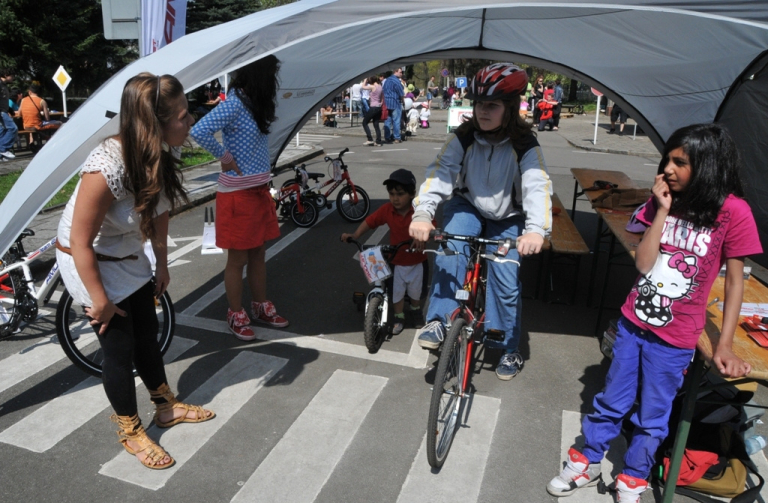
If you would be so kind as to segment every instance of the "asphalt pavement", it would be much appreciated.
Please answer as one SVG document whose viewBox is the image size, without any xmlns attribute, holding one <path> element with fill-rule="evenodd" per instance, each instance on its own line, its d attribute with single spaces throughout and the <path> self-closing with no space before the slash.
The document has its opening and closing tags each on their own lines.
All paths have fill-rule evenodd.
<svg viewBox="0 0 768 503">
<path fill-rule="evenodd" d="M 111 412 L 98 381 L 75 369 L 52 341 L 54 305 L 41 308 L 41 317 L 14 337 L 0 342 L 0 458 L 3 462 L 0 498 L 4 501 L 96 501 L 251 501 L 304 503 L 371 502 L 555 502 L 545 491 L 546 482 L 558 472 L 568 446 L 579 443 L 579 422 L 603 382 L 608 365 L 594 337 L 596 309 L 584 299 L 593 271 L 601 280 L 605 254 L 600 254 L 595 272 L 584 259 L 573 278 L 573 264 L 557 263 L 542 287 L 551 290 L 548 303 L 536 296 L 538 259 L 523 260 L 523 331 L 520 348 L 526 363 L 521 375 L 509 382 L 499 381 L 492 372 L 499 355 L 483 350 L 472 376 L 473 396 L 445 466 L 439 473 L 428 468 L 425 452 L 425 425 L 437 355 L 418 348 L 413 327 L 386 341 L 378 354 L 368 354 L 362 338 L 363 315 L 352 304 L 352 292 L 368 290 L 351 247 L 337 238 L 358 225 L 343 220 L 334 208 L 324 209 L 316 225 L 305 230 L 281 217 L 281 237 L 267 245 L 268 294 L 291 323 L 286 329 L 256 328 L 258 340 L 247 343 L 237 340 L 226 328 L 223 282 L 224 255 L 200 255 L 204 208 L 210 206 L 219 166 L 215 161 L 184 173 L 194 204 L 173 216 L 170 227 L 171 294 L 175 305 L 177 331 L 166 359 L 169 384 L 184 401 L 203 403 L 218 413 L 214 420 L 197 425 L 180 425 L 165 431 L 149 430 L 177 460 L 177 467 L 158 472 L 147 470 L 121 449 L 108 418 Z M 403 143 L 366 148 L 360 126 L 328 128 L 309 122 L 284 154 L 278 164 L 306 161 L 312 171 L 326 172 L 321 153 L 334 155 L 347 146 L 352 179 L 369 193 L 373 210 L 388 199 L 382 182 L 395 168 L 409 168 L 420 178 L 447 135 L 441 111 L 434 110 L 432 128 Z M 573 142 L 589 134 L 589 118 L 563 118 L 560 131 L 538 133 L 554 188 L 567 208 L 573 197 L 572 167 L 621 170 L 642 186 L 649 186 L 658 165 L 659 153 L 640 151 L 641 139 L 602 137 L 619 149 L 625 142 L 633 148 L 633 156 L 576 148 Z M 614 267 L 607 294 L 612 318 L 637 274 L 629 267 Z M 576 224 L 588 244 L 593 243 L 597 217 L 585 201 L 576 205 Z M 603 464 L 604 477 L 611 481 L 620 468 L 623 445 L 619 438 Z M 57 211 L 38 216 L 33 225 L 41 239 L 56 231 Z M 607 503 L 613 499 L 590 488 L 575 493 L 567 503 Z M 137 381 L 140 415 L 147 426 L 153 410 L 143 387 Z M 386 230 L 365 236 L 370 243 L 387 242 Z M 658 492 L 648 491 L 642 502 L 661 501 Z M 574 305 L 565 304 L 574 288 L 578 295 Z M 290 175 L 284 172 L 276 179 L 277 185 Z"/>
</svg>

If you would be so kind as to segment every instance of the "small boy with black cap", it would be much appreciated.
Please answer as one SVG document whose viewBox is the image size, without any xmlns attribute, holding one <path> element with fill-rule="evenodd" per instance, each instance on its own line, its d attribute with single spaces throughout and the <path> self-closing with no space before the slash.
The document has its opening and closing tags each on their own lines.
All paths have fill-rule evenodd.
<svg viewBox="0 0 768 503">
<path fill-rule="evenodd" d="M 368 216 L 352 234 L 345 233 L 341 235 L 341 240 L 345 242 L 350 238 L 357 240 L 368 231 L 384 224 L 388 224 L 390 231 L 390 244 L 395 245 L 411 239 L 408 231 L 414 210 L 412 204 L 416 189 L 416 178 L 410 170 L 398 169 L 392 173 L 388 179 L 383 182 L 387 189 L 390 201 Z M 420 303 L 424 287 L 424 280 L 428 276 L 426 253 L 408 253 L 402 247 L 393 258 L 394 272 L 392 288 L 392 296 L 395 322 L 392 331 L 395 336 L 405 328 L 405 293 L 410 298 L 409 315 L 416 329 L 423 325 L 423 316 Z M 423 250 L 424 242 L 414 242 L 411 248 L 417 251 Z"/>
</svg>

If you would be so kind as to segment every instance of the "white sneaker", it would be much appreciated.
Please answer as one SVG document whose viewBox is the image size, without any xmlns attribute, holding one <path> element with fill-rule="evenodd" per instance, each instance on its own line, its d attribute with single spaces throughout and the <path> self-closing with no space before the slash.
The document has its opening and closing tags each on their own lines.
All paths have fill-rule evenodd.
<svg viewBox="0 0 768 503">
<path fill-rule="evenodd" d="M 647 489 L 648 485 L 647 481 L 621 473 L 616 480 L 617 502 L 624 503 L 639 503 L 642 493 Z"/>
<path fill-rule="evenodd" d="M 595 485 L 601 480 L 601 463 L 590 464 L 587 458 L 581 453 L 572 447 L 568 453 L 568 459 L 565 467 L 559 475 L 551 480 L 547 486 L 547 491 L 552 495 L 558 497 L 564 497 L 570 495 L 579 488 Z"/>
<path fill-rule="evenodd" d="M 8 159 L 14 159 L 16 156 L 10 151 L 6 151 L 8 152 L 4 152 L 0 153 L 0 156 L 4 157 Z"/>
</svg>

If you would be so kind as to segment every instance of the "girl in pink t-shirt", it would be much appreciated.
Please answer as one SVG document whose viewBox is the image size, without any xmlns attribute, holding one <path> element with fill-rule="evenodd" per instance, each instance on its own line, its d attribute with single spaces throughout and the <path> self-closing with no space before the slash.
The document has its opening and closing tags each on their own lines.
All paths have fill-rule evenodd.
<svg viewBox="0 0 768 503">
<path fill-rule="evenodd" d="M 750 373 L 751 367 L 732 352 L 732 342 L 742 303 L 744 257 L 762 252 L 754 217 L 746 201 L 739 177 L 739 156 L 734 142 L 724 129 L 715 123 L 683 127 L 669 137 L 652 190 L 653 196 L 637 214 L 637 219 L 648 226 L 636 253 L 636 266 L 641 273 L 623 306 L 613 357 L 604 388 L 593 400 L 595 411 L 582 422 L 585 445 L 581 452 L 571 448 L 564 471 L 547 485 L 548 492 L 556 496 L 567 496 L 580 487 L 596 484 L 601 476 L 600 463 L 611 441 L 619 434 L 623 420 L 638 398 L 639 406 L 630 418 L 635 427 L 624 459 L 625 466 L 615 482 L 622 501 L 637 502 L 645 489 L 657 448 L 667 435 L 671 406 L 705 325 L 708 294 L 723 264 L 726 268 L 723 322 L 719 340 L 712 361 L 721 374 L 728 377 L 740 377 Z"/>
</svg>

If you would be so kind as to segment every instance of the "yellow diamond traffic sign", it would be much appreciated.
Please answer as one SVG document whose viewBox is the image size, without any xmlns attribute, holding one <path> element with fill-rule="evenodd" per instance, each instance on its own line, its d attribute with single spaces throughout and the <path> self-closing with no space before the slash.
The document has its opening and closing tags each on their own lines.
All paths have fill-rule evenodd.
<svg viewBox="0 0 768 503">
<path fill-rule="evenodd" d="M 64 66 L 59 66 L 53 77 L 53 81 L 57 84 L 61 91 L 64 92 L 71 81 L 72 80 L 70 76 L 63 67 Z"/>
</svg>

